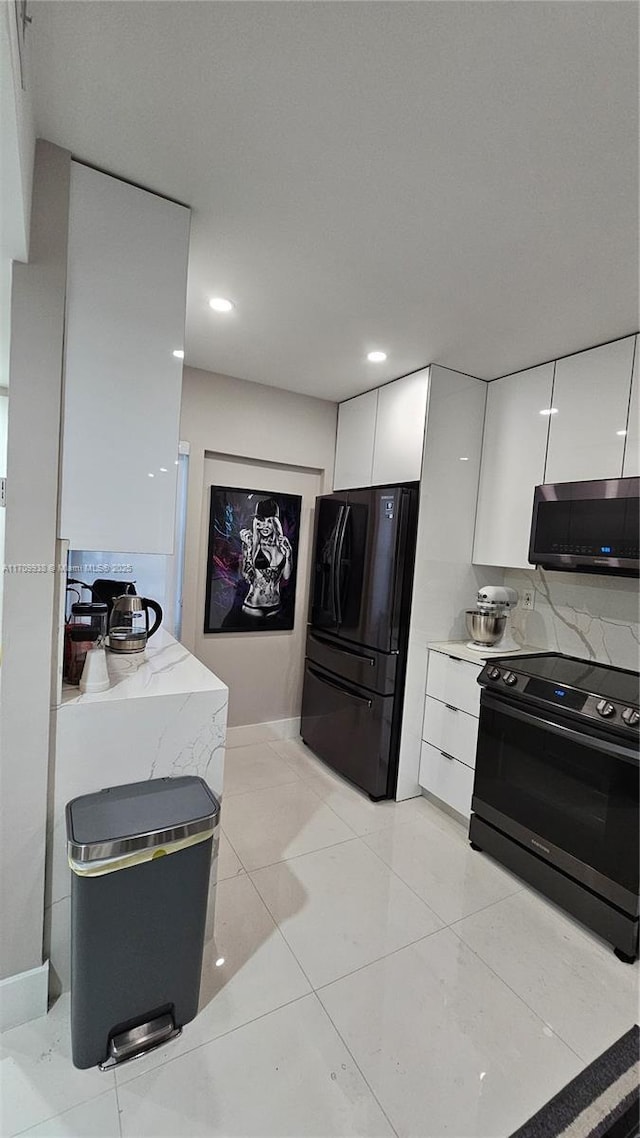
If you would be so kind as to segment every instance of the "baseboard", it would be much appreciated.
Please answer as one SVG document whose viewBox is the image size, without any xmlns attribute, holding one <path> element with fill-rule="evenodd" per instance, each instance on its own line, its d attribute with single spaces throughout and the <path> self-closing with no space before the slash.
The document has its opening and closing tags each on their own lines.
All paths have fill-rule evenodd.
<svg viewBox="0 0 640 1138">
<path fill-rule="evenodd" d="M 227 728 L 226 747 L 231 748 L 266 742 L 299 737 L 300 731 L 300 717 L 233 727 Z"/>
<path fill-rule="evenodd" d="M 49 962 L 45 961 L 41 966 L 19 974 L 14 975 L 0 981 L 0 1031 L 4 1031 L 45 1015 L 48 1007 Z"/>
</svg>

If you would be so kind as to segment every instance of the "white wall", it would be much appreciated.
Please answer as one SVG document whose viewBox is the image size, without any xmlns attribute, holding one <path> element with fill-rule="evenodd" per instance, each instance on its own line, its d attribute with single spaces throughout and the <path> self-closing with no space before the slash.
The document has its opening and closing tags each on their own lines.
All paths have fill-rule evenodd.
<svg viewBox="0 0 640 1138">
<path fill-rule="evenodd" d="M 67 233 L 70 153 L 45 142 L 39 142 L 36 151 L 29 265 L 15 263 L 13 272 L 8 445 L 8 501 L 6 519 L 5 562 L 17 565 L 55 565 L 64 309 L 66 283 Z M 7 977 L 39 966 L 42 962 L 45 828 L 49 750 L 49 723 L 56 572 L 6 574 L 4 584 L 2 689 L 0 695 L 0 977 Z"/>
<path fill-rule="evenodd" d="M 637 670 L 640 662 L 640 621 L 638 580 L 577 573 L 546 571 L 531 566 L 531 570 L 506 570 L 505 584 L 521 593 L 525 589 L 534 589 L 534 611 L 524 611 L 519 605 L 514 614 L 513 626 L 516 639 L 521 643 L 621 667 Z"/>
<path fill-rule="evenodd" d="M 21 75 L 16 8 L 12 2 L 0 5 L 0 386 L 8 383 L 9 362 L 11 274 L 12 260 L 27 261 L 29 246 L 29 234 L 35 143 L 35 133 L 30 93 L 29 54 L 29 37 L 22 43 L 22 71 Z"/>
<path fill-rule="evenodd" d="M 6 477 L 7 442 L 8 420 L 8 396 L 7 389 L 0 389 L 0 478 Z M 0 558 L 4 564 L 5 528 L 6 510 L 0 507 Z M 0 663 L 1 659 L 2 614 L 4 587 L 4 572 L 0 578 Z"/>
<path fill-rule="evenodd" d="M 311 501 L 317 493 L 330 492 L 334 460 L 337 404 L 187 367 L 183 376 L 182 411 L 180 437 L 190 444 L 182 642 L 229 685 L 230 693 L 229 726 L 234 726 L 299 716 L 302 668 L 308 592 L 308 556 L 312 533 Z M 203 635 L 205 580 L 208 534 L 209 488 L 213 481 L 226 479 L 222 484 L 263 488 L 284 491 L 303 494 L 303 519 L 297 589 L 295 629 L 291 632 L 219 634 Z"/>
</svg>

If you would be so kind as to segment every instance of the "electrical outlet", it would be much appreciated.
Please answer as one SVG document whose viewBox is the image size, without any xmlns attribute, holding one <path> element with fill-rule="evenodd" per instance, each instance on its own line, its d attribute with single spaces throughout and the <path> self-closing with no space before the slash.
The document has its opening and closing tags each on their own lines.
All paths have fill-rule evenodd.
<svg viewBox="0 0 640 1138">
<path fill-rule="evenodd" d="M 534 590 L 526 590 L 522 592 L 522 609 L 530 611 L 534 609 L 534 602 L 535 594 Z"/>
</svg>

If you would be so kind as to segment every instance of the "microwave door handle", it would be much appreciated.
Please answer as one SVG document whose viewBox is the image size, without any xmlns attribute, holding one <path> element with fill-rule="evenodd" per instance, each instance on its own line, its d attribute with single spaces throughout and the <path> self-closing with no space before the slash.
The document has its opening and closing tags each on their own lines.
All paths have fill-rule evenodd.
<svg viewBox="0 0 640 1138">
<path fill-rule="evenodd" d="M 547 731 L 560 737 L 589 747 L 600 752 L 630 763 L 636 766 L 640 766 L 640 758 L 637 753 L 597 736 L 590 736 L 587 732 L 583 732 L 528 713 L 519 709 L 513 708 L 487 695 L 481 702 L 481 714 L 483 707 L 508 716 L 526 724 Z"/>
</svg>

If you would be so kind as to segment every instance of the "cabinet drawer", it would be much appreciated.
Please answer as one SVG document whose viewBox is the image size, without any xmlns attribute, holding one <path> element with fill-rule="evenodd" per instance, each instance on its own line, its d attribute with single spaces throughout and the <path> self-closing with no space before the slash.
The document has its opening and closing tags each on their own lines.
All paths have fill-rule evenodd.
<svg viewBox="0 0 640 1138">
<path fill-rule="evenodd" d="M 427 695 L 458 708 L 476 717 L 479 717 L 480 697 L 480 687 L 477 683 L 477 678 L 483 666 L 480 662 L 478 665 L 437 652 L 431 651 L 429 655 L 426 693 Z"/>
<path fill-rule="evenodd" d="M 427 696 L 423 724 L 423 740 L 433 745 L 436 749 L 446 752 L 470 767 L 475 767 L 475 762 L 478 728 L 478 720 L 472 715 Z"/>
<path fill-rule="evenodd" d="M 455 759 L 444 757 L 439 750 L 427 743 L 422 743 L 419 782 L 422 787 L 466 817 L 470 817 L 474 775 L 474 771 Z"/>
</svg>

